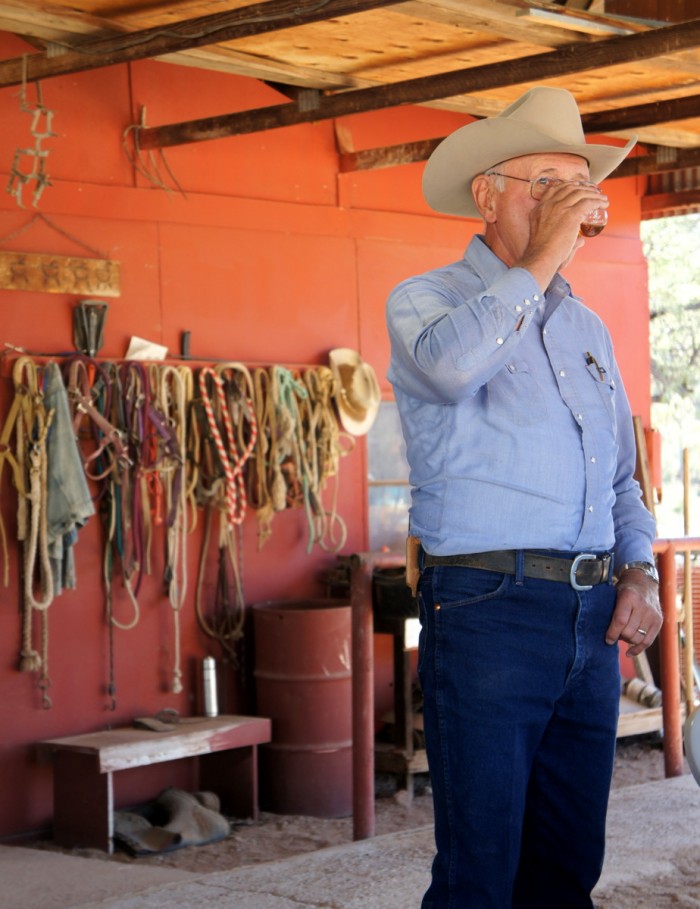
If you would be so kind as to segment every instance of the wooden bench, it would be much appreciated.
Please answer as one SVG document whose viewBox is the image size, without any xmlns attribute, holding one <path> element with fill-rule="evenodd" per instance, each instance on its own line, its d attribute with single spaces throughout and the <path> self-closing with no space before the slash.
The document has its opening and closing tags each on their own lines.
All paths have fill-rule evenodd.
<svg viewBox="0 0 700 909">
<path fill-rule="evenodd" d="M 199 789 L 215 792 L 220 798 L 223 812 L 231 816 L 257 819 L 258 815 L 258 787 L 257 746 L 271 740 L 271 721 L 266 718 L 230 715 L 213 718 L 182 718 L 174 731 L 161 732 L 126 727 L 43 741 L 39 744 L 40 754 L 49 755 L 53 762 L 54 800 L 54 840 L 63 847 L 93 847 L 112 853 L 114 825 L 113 774 L 118 771 L 196 756 L 199 762 Z"/>
</svg>

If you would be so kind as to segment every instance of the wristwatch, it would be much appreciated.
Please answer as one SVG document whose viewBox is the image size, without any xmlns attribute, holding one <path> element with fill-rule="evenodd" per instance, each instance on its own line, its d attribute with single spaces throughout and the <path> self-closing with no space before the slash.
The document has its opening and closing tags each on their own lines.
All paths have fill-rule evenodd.
<svg viewBox="0 0 700 909">
<path fill-rule="evenodd" d="M 652 563 L 644 561 L 633 561 L 626 563 L 621 567 L 620 574 L 629 569 L 637 569 L 642 571 L 650 578 L 658 584 L 659 582 L 659 575 L 655 565 Z"/>
</svg>

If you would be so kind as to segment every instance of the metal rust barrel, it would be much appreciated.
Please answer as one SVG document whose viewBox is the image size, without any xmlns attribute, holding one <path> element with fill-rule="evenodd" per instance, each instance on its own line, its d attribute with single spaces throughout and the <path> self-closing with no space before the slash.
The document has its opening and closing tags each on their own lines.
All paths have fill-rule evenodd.
<svg viewBox="0 0 700 909">
<path fill-rule="evenodd" d="M 352 689 L 351 666 L 351 611 L 349 603 L 334 599 L 266 601 L 253 606 L 256 704 L 258 714 L 272 719 L 272 742 L 260 748 L 260 801 L 262 809 L 281 814 L 301 814 L 319 817 L 342 817 L 352 815 Z"/>
</svg>

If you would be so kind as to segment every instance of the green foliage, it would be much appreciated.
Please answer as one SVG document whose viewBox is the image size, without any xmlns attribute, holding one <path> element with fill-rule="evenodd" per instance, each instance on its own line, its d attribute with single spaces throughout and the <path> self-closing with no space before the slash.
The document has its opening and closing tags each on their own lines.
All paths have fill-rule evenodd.
<svg viewBox="0 0 700 909">
<path fill-rule="evenodd" d="M 652 398 L 654 402 L 671 403 L 674 396 L 694 395 L 700 376 L 700 256 L 698 250 L 700 239 L 700 214 L 644 221 L 641 230 L 645 254 L 649 262 L 650 334 L 652 360 Z"/>
<path fill-rule="evenodd" d="M 662 435 L 663 499 L 657 513 L 659 536 L 682 536 L 684 532 L 684 496 L 688 497 L 691 535 L 697 534 L 700 478 L 700 215 L 688 215 L 642 222 L 641 233 L 644 251 L 649 263 L 650 338 L 652 365 L 652 422 Z M 690 488 L 685 491 L 682 479 L 683 449 L 689 453 Z"/>
</svg>

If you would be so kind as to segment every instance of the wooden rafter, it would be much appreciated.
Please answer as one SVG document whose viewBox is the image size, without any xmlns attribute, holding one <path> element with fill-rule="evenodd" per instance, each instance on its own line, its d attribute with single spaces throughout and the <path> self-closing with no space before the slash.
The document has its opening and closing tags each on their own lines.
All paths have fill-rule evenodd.
<svg viewBox="0 0 700 909">
<path fill-rule="evenodd" d="M 700 206 L 700 189 L 691 189 L 682 191 L 643 196 L 641 207 L 642 218 L 653 216 L 657 217 L 676 213 Z"/>
<path fill-rule="evenodd" d="M 620 164 L 612 176 L 616 177 L 639 176 L 649 176 L 653 174 L 668 173 L 674 171 L 700 167 L 700 148 L 681 149 L 662 147 L 647 148 L 644 155 L 629 157 Z"/>
<path fill-rule="evenodd" d="M 588 114 L 584 116 L 585 128 L 591 132 L 620 132 L 660 123 L 665 123 L 700 117 L 700 95 L 693 95 L 645 104 Z"/>
<path fill-rule="evenodd" d="M 442 140 L 439 138 L 381 148 L 370 149 L 357 152 L 342 152 L 339 156 L 340 172 L 378 169 L 425 161 Z M 633 176 L 642 176 L 700 167 L 700 148 L 684 149 L 661 147 L 647 147 L 645 153 L 625 159 L 612 174 L 610 178 L 619 178 Z"/>
<path fill-rule="evenodd" d="M 675 121 L 700 116 L 700 96 L 695 95 L 687 97 L 601 112 L 582 114 L 583 130 L 589 134 L 624 131 L 650 125 Z M 368 149 L 357 152 L 347 151 L 340 147 L 340 172 L 375 169 L 425 161 L 441 141 L 443 137 L 378 148 Z M 700 165 L 700 150 L 663 149 L 647 155 L 630 159 L 623 164 L 614 176 L 623 176 L 647 174 Z"/>
<path fill-rule="evenodd" d="M 112 37 L 89 41 L 80 45 L 78 49 L 51 58 L 45 54 L 35 54 L 0 62 L 0 88 L 102 67 L 156 57 L 323 20 L 393 5 L 398 0 L 326 0 L 325 4 L 314 0 L 268 0 L 261 3 L 193 19 Z"/>
<path fill-rule="evenodd" d="M 145 149 L 174 146 L 338 117 L 407 104 L 418 104 L 504 86 L 534 82 L 595 69 L 603 69 L 619 64 L 671 54 L 700 45 L 700 19 L 675 25 L 584 44 L 572 44 L 551 52 L 364 89 L 347 91 L 321 97 L 317 108 L 302 110 L 294 104 L 285 104 L 162 126 L 140 129 L 139 146 Z"/>
</svg>

